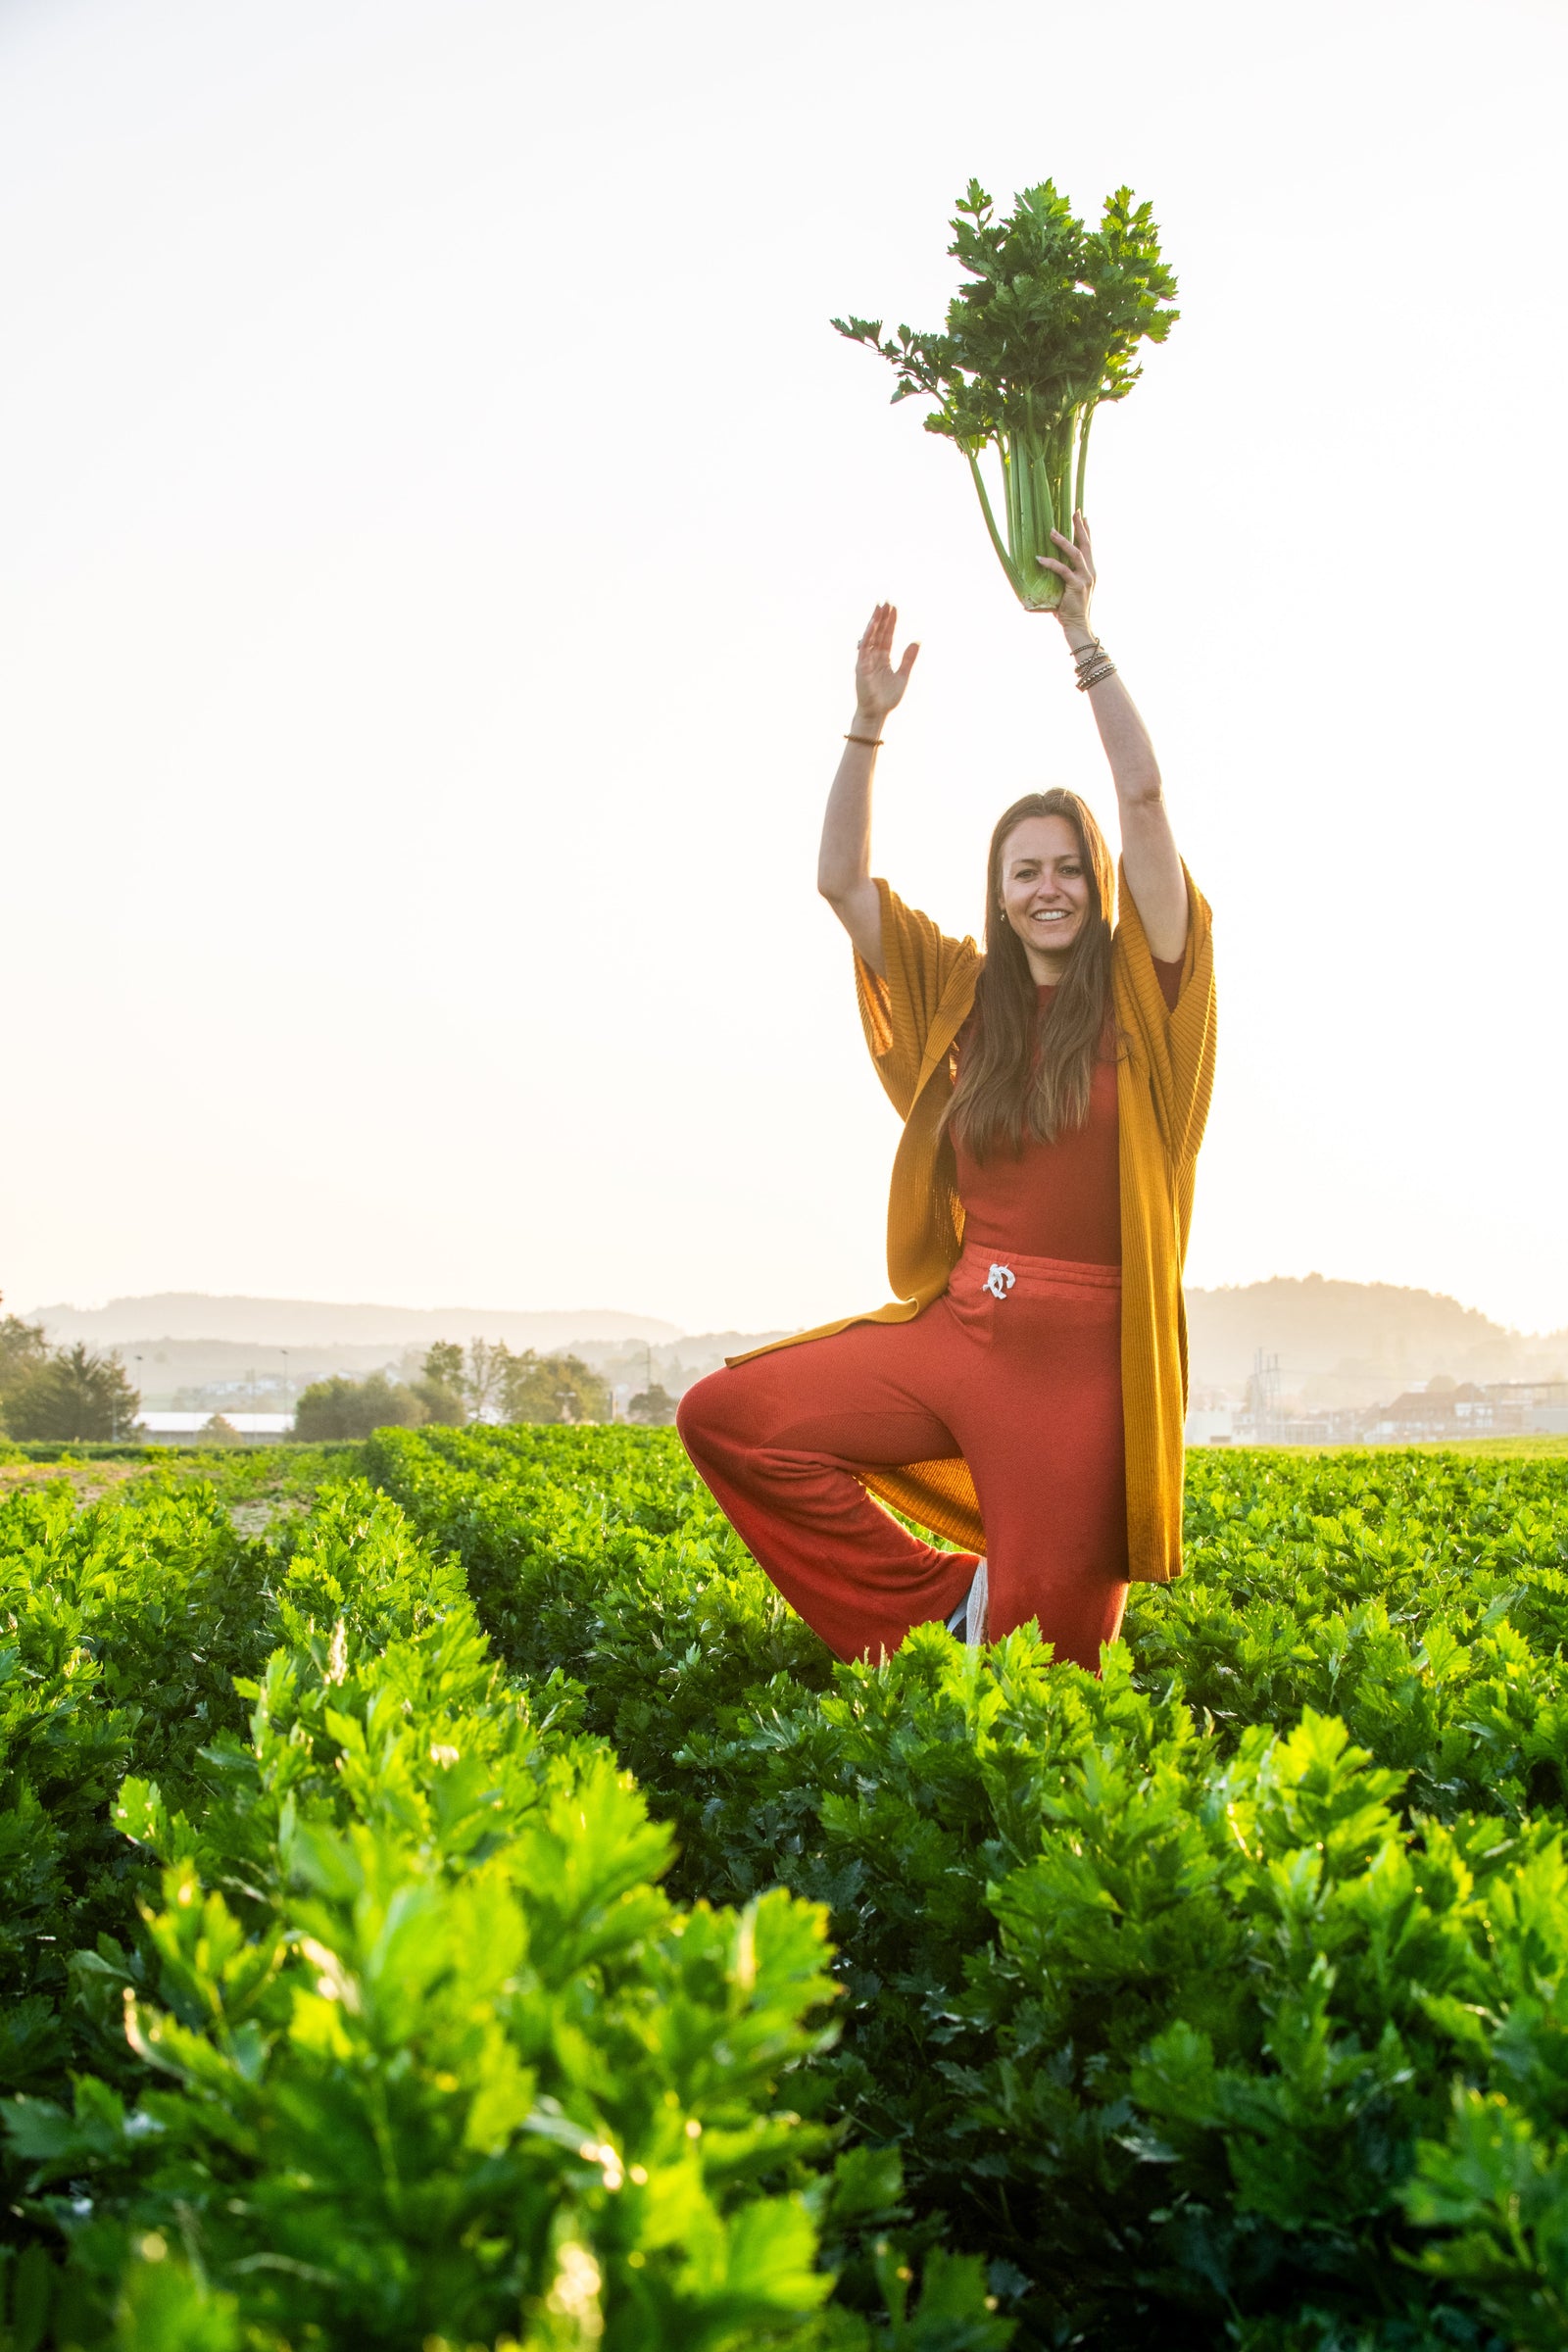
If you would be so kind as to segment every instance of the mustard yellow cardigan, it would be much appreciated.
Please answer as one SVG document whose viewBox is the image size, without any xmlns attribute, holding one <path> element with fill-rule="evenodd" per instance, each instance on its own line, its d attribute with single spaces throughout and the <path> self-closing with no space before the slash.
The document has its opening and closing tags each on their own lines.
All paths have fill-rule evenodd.
<svg viewBox="0 0 1568 2352">
<path fill-rule="evenodd" d="M 1210 908 L 1187 875 L 1190 924 L 1175 1008 L 1167 1007 L 1136 907 L 1121 876 L 1112 956 L 1112 991 L 1119 1040 L 1117 1080 L 1122 1263 L 1121 1347 L 1130 1574 L 1135 1581 L 1167 1583 L 1181 1573 L 1182 1494 L 1188 1364 L 1182 1274 L 1191 1219 L 1196 1162 L 1210 1100 L 1215 1053 L 1215 1004 Z M 893 1168 L 888 1223 L 888 1263 L 894 1300 L 773 1344 L 786 1347 L 832 1335 L 858 1321 L 897 1323 L 914 1318 L 943 1294 L 961 1248 L 963 1224 L 952 1146 L 941 1124 L 954 1083 L 954 1042 L 972 1005 L 982 955 L 971 938 L 955 941 L 879 880 L 885 981 L 855 956 L 861 1020 L 878 1076 L 905 1124 Z M 867 1488 L 926 1527 L 983 1553 L 987 1540 L 966 1462 L 955 1456 L 895 1467 L 865 1466 L 858 1473 Z"/>
</svg>

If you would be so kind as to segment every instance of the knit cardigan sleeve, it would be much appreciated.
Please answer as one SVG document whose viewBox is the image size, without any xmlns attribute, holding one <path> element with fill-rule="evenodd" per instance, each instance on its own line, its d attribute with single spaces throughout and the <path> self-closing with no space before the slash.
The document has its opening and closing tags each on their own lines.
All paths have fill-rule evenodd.
<svg viewBox="0 0 1568 2352">
<path fill-rule="evenodd" d="M 1173 1169 L 1190 1168 L 1201 1144 L 1211 1096 L 1215 1056 L 1215 991 L 1211 910 L 1184 865 L 1189 906 L 1188 933 L 1175 1006 L 1167 1006 L 1140 917 L 1122 870 L 1119 876 L 1114 976 L 1117 1016 L 1147 1073 L 1161 1140 Z"/>
<path fill-rule="evenodd" d="M 980 957 L 973 940 L 948 937 L 926 914 L 906 906 L 883 879 L 878 878 L 885 978 L 873 971 L 857 953 L 855 960 L 858 998 L 866 1040 L 878 1075 L 901 1119 L 907 1119 L 929 1070 L 929 1052 L 934 1038 L 948 1028 L 953 1004 L 969 984 Z"/>
</svg>

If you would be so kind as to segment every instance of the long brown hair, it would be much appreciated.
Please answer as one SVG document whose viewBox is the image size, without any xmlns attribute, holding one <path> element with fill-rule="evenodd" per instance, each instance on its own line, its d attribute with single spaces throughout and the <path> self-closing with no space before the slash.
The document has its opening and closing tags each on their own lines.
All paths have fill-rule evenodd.
<svg viewBox="0 0 1568 2352">
<path fill-rule="evenodd" d="M 1004 811 L 995 829 L 989 850 L 984 961 L 977 981 L 973 1014 L 964 1034 L 958 1079 L 946 1117 L 968 1152 L 981 1163 L 1001 1146 L 1018 1155 L 1026 1140 L 1048 1141 L 1087 1122 L 1094 1063 L 1101 1045 L 1109 1000 L 1114 872 L 1106 842 L 1092 812 L 1076 794 L 1060 788 L 1024 796 Z M 1002 908 L 1003 859 L 1007 838 L 1026 818 L 1054 816 L 1065 819 L 1075 833 L 1091 893 L 1087 915 L 1048 1008 L 1042 1015 L 1025 949 Z"/>
</svg>

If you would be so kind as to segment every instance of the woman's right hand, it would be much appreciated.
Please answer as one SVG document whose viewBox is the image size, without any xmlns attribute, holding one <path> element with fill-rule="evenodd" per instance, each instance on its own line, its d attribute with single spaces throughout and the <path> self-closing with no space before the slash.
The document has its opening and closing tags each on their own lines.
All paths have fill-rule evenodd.
<svg viewBox="0 0 1568 2352">
<path fill-rule="evenodd" d="M 903 698 L 919 647 L 914 641 L 906 648 L 901 663 L 895 668 L 891 661 L 898 610 L 890 604 L 877 605 L 858 643 L 856 669 L 858 714 L 876 728 Z"/>
</svg>

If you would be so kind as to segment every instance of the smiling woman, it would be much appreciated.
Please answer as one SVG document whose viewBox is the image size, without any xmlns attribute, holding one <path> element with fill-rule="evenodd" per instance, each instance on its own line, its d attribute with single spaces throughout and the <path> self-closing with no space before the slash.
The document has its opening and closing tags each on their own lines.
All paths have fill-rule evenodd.
<svg viewBox="0 0 1568 2352">
<path fill-rule="evenodd" d="M 871 776 L 886 718 L 904 698 L 918 648 L 892 665 L 896 611 L 879 605 L 858 647 L 857 710 L 824 817 L 818 883 L 853 940 L 862 1021 L 879 1076 L 904 1120 L 888 1217 L 892 1303 L 737 1361 L 686 1393 L 678 1422 L 695 1465 L 777 1587 L 841 1656 L 892 1651 L 912 1625 L 940 1617 L 974 1643 L 1035 1619 L 1058 1655 L 1096 1671 L 1103 1643 L 1116 1640 L 1130 1579 L 1164 1582 L 1179 1574 L 1186 1349 L 1181 1275 L 1214 1059 L 1214 995 L 1209 911 L 1177 857 L 1150 737 L 1088 618 L 1096 571 L 1082 515 L 1049 564 L 1063 581 L 1058 617 L 1112 769 L 1122 836 L 1120 907 L 1109 850 L 1086 805 L 1063 790 L 1026 796 L 1000 818 L 990 848 L 985 950 L 948 936 L 870 873 Z M 949 1551 L 908 1534 L 873 1495 L 965 1548 Z"/>
<path fill-rule="evenodd" d="M 1075 794 L 1059 791 L 1027 796 L 1006 810 L 995 829 L 989 857 L 987 959 L 976 985 L 976 1006 L 951 1109 L 950 1120 L 978 1164 L 1004 1143 L 1016 1157 L 1027 1140 L 1049 1142 L 1090 1120 L 1094 1069 L 1102 1053 L 1108 997 L 1114 878 L 1109 852 L 1092 814 Z M 1043 1020 L 1048 992 L 1051 1018 Z"/>
</svg>

